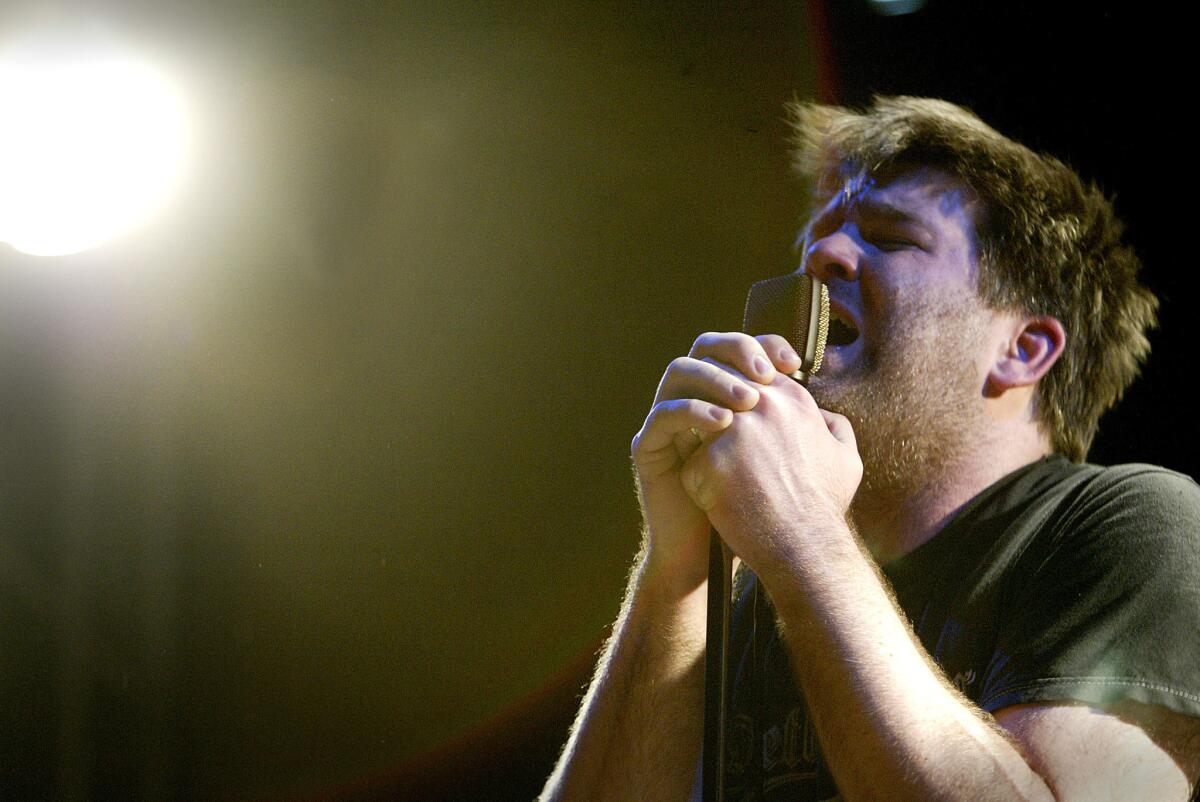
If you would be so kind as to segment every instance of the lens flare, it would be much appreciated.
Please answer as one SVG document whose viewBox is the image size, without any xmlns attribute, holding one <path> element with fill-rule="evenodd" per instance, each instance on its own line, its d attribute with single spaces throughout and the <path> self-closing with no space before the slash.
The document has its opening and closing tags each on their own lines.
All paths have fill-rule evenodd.
<svg viewBox="0 0 1200 802">
<path fill-rule="evenodd" d="M 91 248 L 144 223 L 164 204 L 182 174 L 189 140 L 187 114 L 180 94 L 157 68 L 133 53 L 70 42 L 48 40 L 11 45 L 0 52 L 0 209 L 0 238 L 22 252 L 35 255 L 63 255 Z"/>
</svg>

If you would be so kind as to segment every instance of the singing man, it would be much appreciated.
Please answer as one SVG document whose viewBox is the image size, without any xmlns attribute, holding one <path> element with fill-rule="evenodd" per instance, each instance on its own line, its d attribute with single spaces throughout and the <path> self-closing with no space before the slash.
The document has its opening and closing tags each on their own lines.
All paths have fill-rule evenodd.
<svg viewBox="0 0 1200 802">
<path fill-rule="evenodd" d="M 807 389 L 788 377 L 800 367 L 792 346 L 780 336 L 708 332 L 668 367 L 632 451 L 645 528 L 624 604 L 560 761 L 542 794 L 545 800 L 684 800 L 698 793 L 702 735 L 706 596 L 709 531 L 714 527 L 739 560 L 728 665 L 735 681 L 728 712 L 726 800 L 1186 800 L 1200 777 L 1200 488 L 1188 477 L 1152 465 L 1094 466 L 1085 462 L 1101 414 L 1120 398 L 1147 356 L 1158 301 L 1138 280 L 1139 265 L 1108 199 L 1062 163 L 1004 137 L 963 108 L 936 99 L 878 98 L 865 112 L 803 103 L 792 108 L 796 168 L 814 190 L 799 266 L 828 287 L 832 320 L 823 365 Z"/>
</svg>

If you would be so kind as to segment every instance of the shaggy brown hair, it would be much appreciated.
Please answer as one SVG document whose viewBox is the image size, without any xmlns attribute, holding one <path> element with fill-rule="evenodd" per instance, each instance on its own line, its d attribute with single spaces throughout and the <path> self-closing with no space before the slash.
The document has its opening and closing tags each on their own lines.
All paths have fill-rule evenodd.
<svg viewBox="0 0 1200 802">
<path fill-rule="evenodd" d="M 870 177 L 884 180 L 911 167 L 938 167 L 964 182 L 983 204 L 975 232 L 980 264 L 978 294 L 994 309 L 1058 318 L 1068 333 L 1061 358 L 1040 381 L 1037 414 L 1056 451 L 1077 462 L 1085 459 L 1103 412 L 1113 405 L 1137 375 L 1150 349 L 1145 332 L 1156 324 L 1157 299 L 1137 281 L 1141 261 L 1121 240 L 1123 226 L 1111 204 L 1094 184 L 1084 184 L 1076 173 L 1057 159 L 1037 153 L 997 133 L 970 111 L 945 101 L 908 97 L 877 97 L 866 112 L 799 102 L 788 105 L 795 134 L 794 166 L 811 183 L 820 206 L 848 182 Z"/>
</svg>

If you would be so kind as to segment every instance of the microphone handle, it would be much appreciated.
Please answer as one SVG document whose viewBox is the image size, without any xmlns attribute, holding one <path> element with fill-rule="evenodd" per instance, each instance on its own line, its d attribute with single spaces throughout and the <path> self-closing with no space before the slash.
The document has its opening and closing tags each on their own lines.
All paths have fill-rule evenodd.
<svg viewBox="0 0 1200 802">
<path fill-rule="evenodd" d="M 731 614 L 732 554 L 714 527 L 710 533 L 709 575 L 707 594 L 707 618 L 705 668 L 706 685 L 705 694 L 702 789 L 702 802 L 724 802 L 725 749 L 727 698 L 729 686 L 727 655 Z"/>
</svg>

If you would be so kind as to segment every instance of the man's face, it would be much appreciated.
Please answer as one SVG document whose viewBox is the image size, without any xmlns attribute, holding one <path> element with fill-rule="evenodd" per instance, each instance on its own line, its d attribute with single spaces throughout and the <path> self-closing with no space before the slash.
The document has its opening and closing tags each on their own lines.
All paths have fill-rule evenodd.
<svg viewBox="0 0 1200 802">
<path fill-rule="evenodd" d="M 812 379 L 811 390 L 823 407 L 846 415 L 853 424 L 866 470 L 858 503 L 893 503 L 927 484 L 969 446 L 983 420 L 982 392 L 987 371 L 987 328 L 992 316 L 976 294 L 977 261 L 974 248 L 973 205 L 970 194 L 958 181 L 938 171 L 920 168 L 882 183 L 869 183 L 832 199 L 814 218 L 808 232 L 802 269 L 823 279 L 829 288 L 832 321 L 823 367 Z"/>
</svg>

